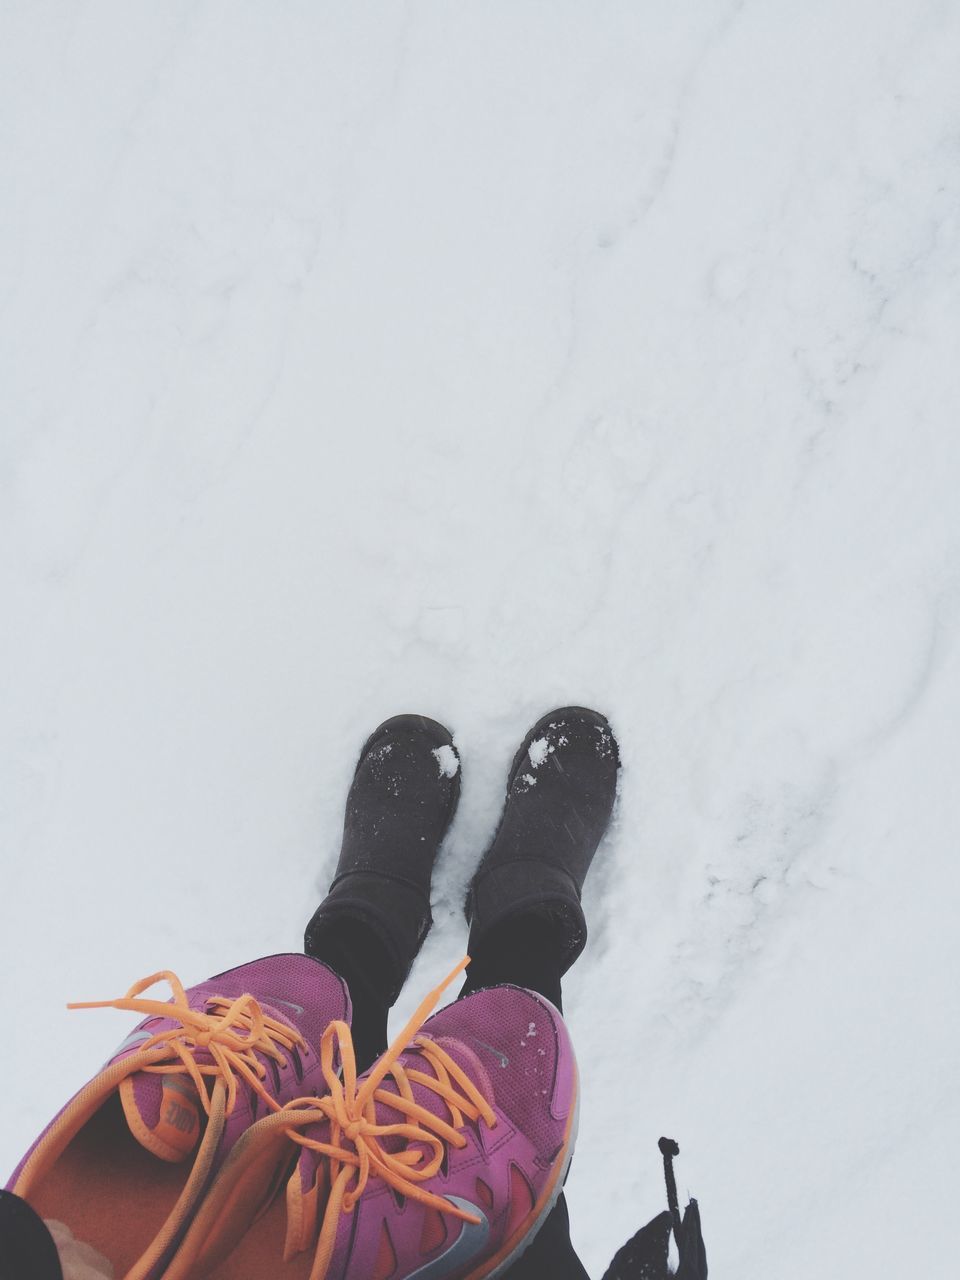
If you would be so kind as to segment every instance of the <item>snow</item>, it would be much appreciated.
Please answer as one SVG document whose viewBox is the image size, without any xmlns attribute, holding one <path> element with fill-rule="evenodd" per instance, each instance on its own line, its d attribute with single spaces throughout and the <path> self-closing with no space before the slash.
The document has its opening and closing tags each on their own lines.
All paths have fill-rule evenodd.
<svg viewBox="0 0 960 1280">
<path fill-rule="evenodd" d="M 433 754 L 436 758 L 440 775 L 449 778 L 455 777 L 459 770 L 459 760 L 455 750 L 448 745 L 444 745 L 433 750 Z"/>
<path fill-rule="evenodd" d="M 528 754 L 532 767 L 535 769 L 539 768 L 546 760 L 552 749 L 547 738 L 541 737 L 532 741 L 528 748 Z"/>
<path fill-rule="evenodd" d="M 191 982 L 255 955 L 295 946 L 336 861 L 345 792 L 363 739 L 387 715 L 412 710 L 450 725 L 463 759 L 462 803 L 434 880 L 435 925 L 392 1024 L 463 954 L 462 894 L 499 814 L 506 770 L 527 728 L 554 706 L 586 703 L 611 715 L 625 762 L 618 811 L 584 894 L 592 940 L 564 987 L 583 1077 L 581 1135 L 568 1186 L 574 1239 L 593 1275 L 663 1202 L 657 1137 L 679 1140 L 678 1184 L 699 1197 L 716 1277 L 952 1275 L 952 1202 L 960 1129 L 957 889 L 960 528 L 958 9 L 939 0 L 629 3 L 332 5 L 33 1 L 0 15 L 0 599 L 0 859 L 5 1054 L 0 1163 L 10 1169 L 40 1127 L 126 1033 L 120 1014 L 64 1011 L 66 1000 L 108 998 L 164 966 Z"/>
</svg>

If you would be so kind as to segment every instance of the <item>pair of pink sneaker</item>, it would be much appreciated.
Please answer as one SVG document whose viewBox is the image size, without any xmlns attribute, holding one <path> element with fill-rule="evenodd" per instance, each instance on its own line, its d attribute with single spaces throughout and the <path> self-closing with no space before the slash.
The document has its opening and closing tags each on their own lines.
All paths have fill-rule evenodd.
<svg viewBox="0 0 960 1280">
<path fill-rule="evenodd" d="M 351 1000 L 344 981 L 324 964 L 300 953 L 254 961 L 186 990 L 172 974 L 156 974 L 110 1005 L 146 1015 L 98 1074 L 65 1106 L 29 1150 L 7 1185 L 47 1219 L 59 1222 L 111 1262 L 116 1280 L 180 1280 L 208 1276 L 218 1280 L 343 1280 L 348 1276 L 379 1280 L 477 1280 L 502 1274 L 529 1244 L 560 1193 L 575 1141 L 578 1083 L 570 1039 L 558 1011 L 542 996 L 509 984 L 478 991 L 430 1015 L 461 966 L 423 1004 L 390 1049 L 358 1079 L 350 1035 Z M 162 978 L 171 984 L 173 1001 L 146 994 Z"/>
</svg>

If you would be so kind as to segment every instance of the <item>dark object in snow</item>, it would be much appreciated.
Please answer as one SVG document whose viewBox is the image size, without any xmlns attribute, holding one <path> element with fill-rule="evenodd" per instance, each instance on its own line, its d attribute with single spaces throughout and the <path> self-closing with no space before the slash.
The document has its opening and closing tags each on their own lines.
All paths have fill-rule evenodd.
<svg viewBox="0 0 960 1280">
<path fill-rule="evenodd" d="M 342 967 L 343 937 L 360 928 L 365 936 L 360 986 L 373 985 L 388 1007 L 395 1001 L 432 922 L 430 908 L 431 880 L 435 858 L 457 807 L 460 788 L 459 759 L 449 730 L 430 718 L 404 713 L 382 723 L 363 745 L 347 799 L 341 851 L 331 887 L 305 930 L 305 951 L 329 964 L 354 988 L 354 973 Z"/>
<path fill-rule="evenodd" d="M 707 1262 L 697 1201 L 691 1198 L 681 1218 L 672 1161 L 679 1152 L 679 1147 L 672 1139 L 660 1138 L 659 1148 L 663 1156 L 669 1209 L 660 1214 L 638 1232 L 618 1251 L 602 1280 L 707 1280 Z M 668 1255 L 671 1230 L 675 1235 L 680 1265 L 676 1273 L 669 1271 Z"/>
<path fill-rule="evenodd" d="M 473 957 L 488 949 L 484 944 L 509 921 L 544 915 L 552 924 L 561 977 L 585 947 L 587 931 L 580 895 L 598 845 L 608 826 L 615 799 L 620 762 L 618 744 L 608 720 L 597 711 L 572 705 L 547 713 L 528 732 L 514 758 L 508 778 L 505 804 L 494 836 L 470 884 L 465 910 L 470 926 L 468 953 Z"/>
<path fill-rule="evenodd" d="M 63 1280 L 57 1248 L 47 1227 L 29 1204 L 11 1192 L 0 1190 L 0 1280 Z"/>
</svg>

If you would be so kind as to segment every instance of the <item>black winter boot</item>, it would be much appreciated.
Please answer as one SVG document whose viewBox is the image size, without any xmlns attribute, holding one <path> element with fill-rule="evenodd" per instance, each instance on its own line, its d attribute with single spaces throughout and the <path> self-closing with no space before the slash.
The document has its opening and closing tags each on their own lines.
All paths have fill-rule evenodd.
<svg viewBox="0 0 960 1280">
<path fill-rule="evenodd" d="M 581 707 L 565 707 L 547 714 L 531 729 L 514 759 L 508 780 L 506 802 L 497 831 L 471 883 L 465 908 L 470 927 L 469 954 L 483 958 L 483 970 L 493 969 L 496 958 L 488 956 L 485 940 L 502 935 L 507 922 L 534 915 L 550 921 L 556 940 L 560 976 L 573 963 L 585 945 L 587 930 L 580 900 L 583 883 L 599 843 L 609 823 L 615 798 L 619 765 L 619 747 L 607 719 L 597 712 Z"/>
<path fill-rule="evenodd" d="M 306 953 L 335 961 L 343 952 L 356 950 L 349 946 L 351 931 L 365 938 L 360 961 L 381 999 L 389 1006 L 396 998 L 432 922 L 430 907 L 431 876 L 438 850 L 454 814 L 460 791 L 459 758 L 448 730 L 435 721 L 417 715 L 400 715 L 384 722 L 369 738 L 361 753 L 346 804 L 342 848 L 334 879 L 305 932 Z M 357 966 L 351 954 L 338 970 Z"/>
</svg>

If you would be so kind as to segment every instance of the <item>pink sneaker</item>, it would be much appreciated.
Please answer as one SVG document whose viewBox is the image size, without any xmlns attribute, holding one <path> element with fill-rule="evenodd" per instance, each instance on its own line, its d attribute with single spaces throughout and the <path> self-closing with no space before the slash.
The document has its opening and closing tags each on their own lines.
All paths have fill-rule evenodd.
<svg viewBox="0 0 960 1280">
<path fill-rule="evenodd" d="M 58 1114 L 25 1155 L 7 1186 L 44 1217 L 67 1224 L 74 1236 L 109 1258 L 118 1279 L 147 1280 L 160 1276 L 210 1182 L 241 1136 L 258 1118 L 311 1091 L 326 1091 L 319 1055 L 320 1037 L 330 1021 L 350 1019 L 350 999 L 344 982 L 326 966 L 300 953 L 255 960 L 186 990 L 173 974 L 164 972 L 138 983 L 120 1000 L 71 1007 L 114 1007 L 148 1015 L 93 1078 Z M 146 997 L 143 993 L 162 979 L 171 985 L 173 1000 Z"/>
<path fill-rule="evenodd" d="M 461 967 L 424 1003 L 398 1040 L 368 1073 L 356 1079 L 348 1028 L 330 1026 L 321 1047 L 329 1096 L 298 1101 L 254 1126 L 238 1144 L 210 1191 L 167 1274 L 167 1280 L 206 1275 L 213 1280 L 258 1280 L 281 1271 L 286 1280 L 407 1280 L 448 1277 L 471 1280 L 500 1275 L 529 1245 L 559 1196 L 575 1141 L 578 1091 L 576 1065 L 568 1033 L 557 1010 L 540 996 L 512 985 L 483 989 L 424 1020 Z M 279 1197 L 252 1227 L 248 1203 L 267 1170 L 279 1168 L 292 1140 L 303 1148 L 287 1187 L 286 1204 Z M 343 1049 L 343 1081 L 335 1074 L 335 1044 Z"/>
</svg>

